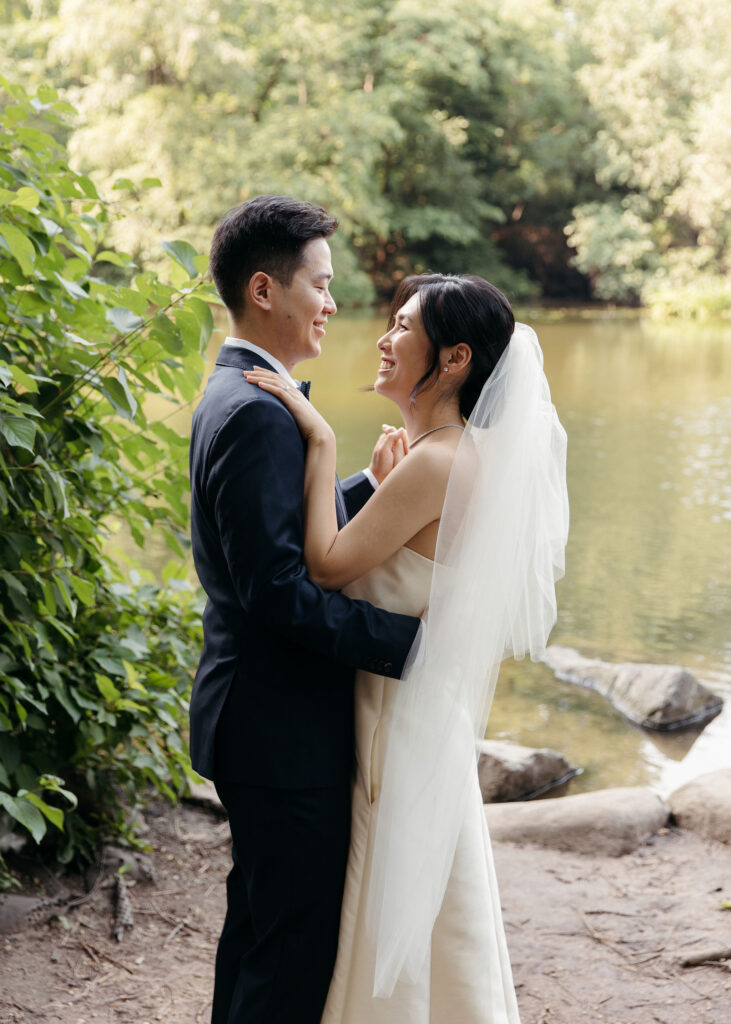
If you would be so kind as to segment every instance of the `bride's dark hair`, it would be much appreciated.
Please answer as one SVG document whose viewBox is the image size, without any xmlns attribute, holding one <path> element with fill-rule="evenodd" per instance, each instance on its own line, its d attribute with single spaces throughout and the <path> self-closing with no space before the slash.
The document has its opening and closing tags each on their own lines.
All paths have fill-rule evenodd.
<svg viewBox="0 0 731 1024">
<path fill-rule="evenodd" d="M 513 334 L 515 319 L 509 301 L 500 291 L 484 279 L 474 275 L 423 274 L 406 277 L 399 285 L 391 306 L 388 329 L 392 328 L 397 312 L 415 293 L 419 292 L 419 307 L 423 325 L 432 348 L 431 359 L 426 372 L 416 384 L 411 394 L 412 402 L 420 391 L 434 383 L 440 376 L 440 351 L 462 342 L 470 347 L 472 355 L 468 374 L 459 391 L 460 412 L 464 418 L 468 418 L 484 386 Z"/>
</svg>

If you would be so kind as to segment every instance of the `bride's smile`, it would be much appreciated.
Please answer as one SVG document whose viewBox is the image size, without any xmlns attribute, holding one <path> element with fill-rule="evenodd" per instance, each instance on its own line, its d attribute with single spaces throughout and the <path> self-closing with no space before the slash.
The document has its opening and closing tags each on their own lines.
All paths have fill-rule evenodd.
<svg viewBox="0 0 731 1024">
<path fill-rule="evenodd" d="M 409 397 L 427 370 L 430 344 L 422 323 L 419 307 L 419 296 L 415 293 L 395 315 L 394 322 L 387 333 L 379 339 L 377 346 L 381 354 L 381 361 L 378 368 L 375 390 L 400 404 Z"/>
</svg>

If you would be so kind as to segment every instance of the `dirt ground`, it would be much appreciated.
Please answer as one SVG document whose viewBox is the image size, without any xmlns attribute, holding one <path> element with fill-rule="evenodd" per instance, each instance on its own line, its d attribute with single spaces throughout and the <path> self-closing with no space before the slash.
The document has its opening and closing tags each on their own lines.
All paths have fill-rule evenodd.
<svg viewBox="0 0 731 1024">
<path fill-rule="evenodd" d="M 684 955 L 731 947 L 731 911 L 720 908 L 731 899 L 731 848 L 670 829 L 631 855 L 620 858 L 592 858 L 529 847 L 496 844 L 495 853 L 522 1024 L 731 1024 L 731 967 L 726 961 L 686 969 L 679 965 Z M 0 1023 L 5 1024 L 201 1024 L 209 1019 L 214 949 L 224 910 L 224 883 L 229 855 L 227 824 L 202 807 L 187 805 L 174 809 L 159 807 L 147 817 L 156 880 L 136 882 L 128 888 L 134 924 L 119 943 L 112 936 L 114 887 L 99 888 L 90 900 L 52 921 L 0 936 Z"/>
</svg>

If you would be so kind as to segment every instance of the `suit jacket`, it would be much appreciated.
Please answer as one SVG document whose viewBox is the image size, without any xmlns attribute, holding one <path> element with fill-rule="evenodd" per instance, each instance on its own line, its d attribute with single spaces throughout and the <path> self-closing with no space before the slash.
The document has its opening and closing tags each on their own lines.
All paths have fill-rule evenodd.
<svg viewBox="0 0 731 1024">
<path fill-rule="evenodd" d="M 310 579 L 303 564 L 303 501 L 305 445 L 291 414 L 278 399 L 246 381 L 241 372 L 263 362 L 251 352 L 224 344 L 193 420 L 190 454 L 192 544 L 196 570 L 208 598 L 203 617 L 204 644 L 190 702 L 190 747 L 193 766 L 201 775 L 221 781 L 277 787 L 306 788 L 341 784 L 351 771 L 353 754 L 352 722 L 354 669 L 399 677 L 419 622 L 319 588 Z M 373 490 L 362 473 L 335 487 L 339 526 L 362 505 Z"/>
</svg>

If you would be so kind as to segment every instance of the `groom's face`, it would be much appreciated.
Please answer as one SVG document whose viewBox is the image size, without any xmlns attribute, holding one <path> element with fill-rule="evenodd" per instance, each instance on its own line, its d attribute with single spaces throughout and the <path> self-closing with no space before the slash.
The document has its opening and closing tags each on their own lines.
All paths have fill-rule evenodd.
<svg viewBox="0 0 731 1024">
<path fill-rule="evenodd" d="M 328 317 L 338 310 L 328 290 L 333 276 L 330 248 L 325 238 L 314 238 L 303 247 L 303 263 L 294 274 L 289 285 L 285 286 L 274 279 L 272 286 L 272 308 L 279 352 L 285 365 L 292 366 L 303 360 L 318 356 L 321 351 L 321 341 L 325 334 Z"/>
</svg>

